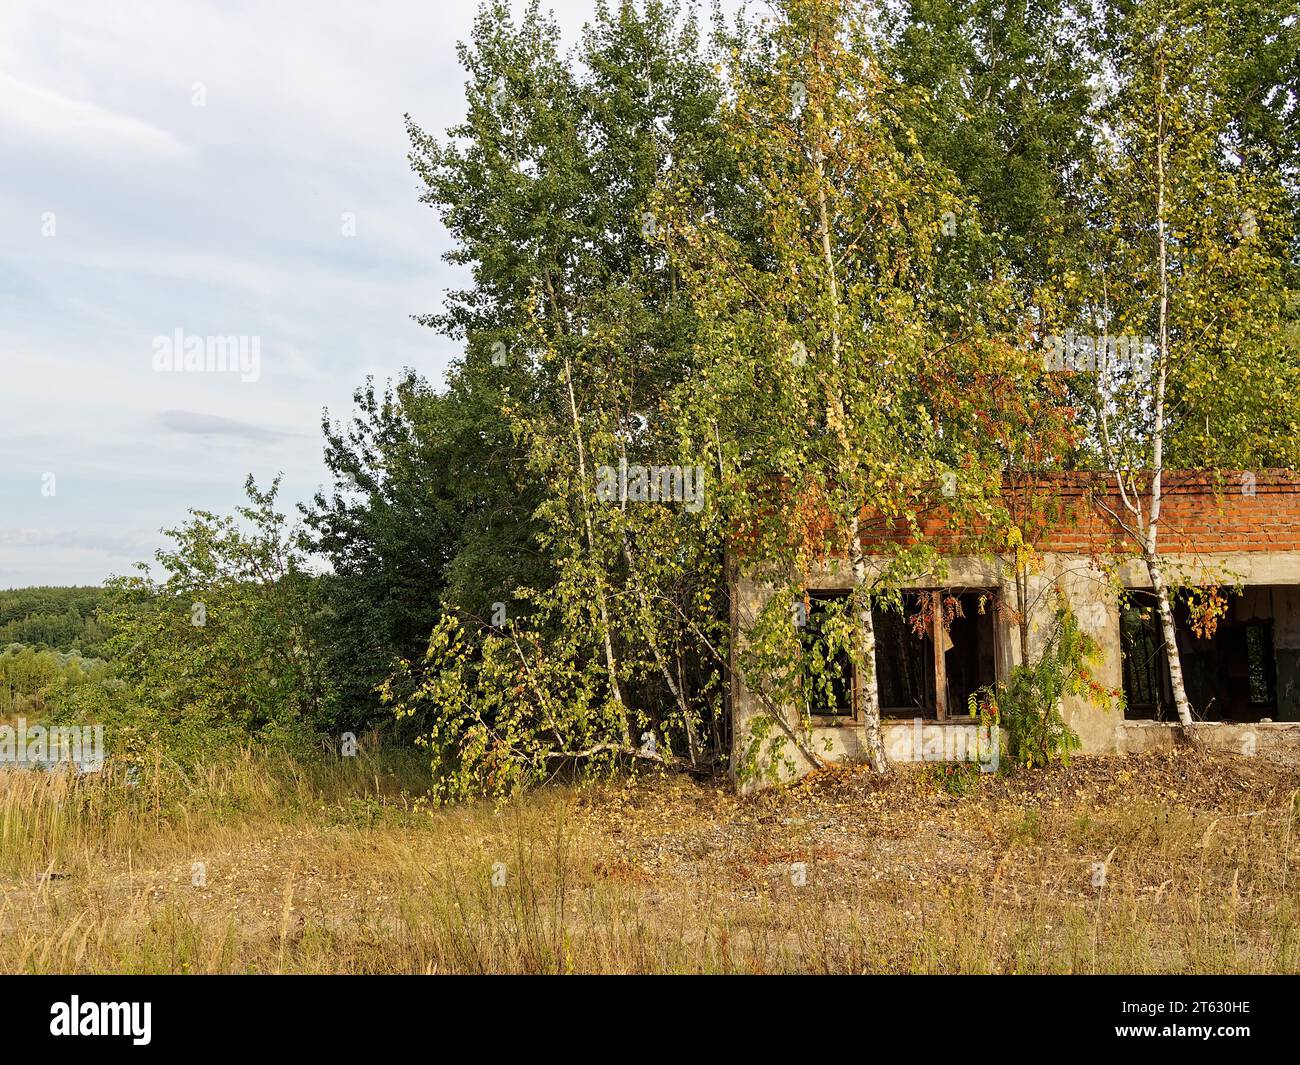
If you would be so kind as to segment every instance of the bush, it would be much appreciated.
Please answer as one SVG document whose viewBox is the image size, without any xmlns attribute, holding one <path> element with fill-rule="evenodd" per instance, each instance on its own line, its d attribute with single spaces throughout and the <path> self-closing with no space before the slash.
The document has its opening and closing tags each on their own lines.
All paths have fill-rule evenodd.
<svg viewBox="0 0 1300 1065">
<path fill-rule="evenodd" d="M 1079 737 L 1066 724 L 1059 705 L 1065 695 L 1082 696 L 1098 706 L 1113 707 L 1118 694 L 1097 682 L 1091 668 L 1100 662 L 1100 651 L 1094 640 L 1081 630 L 1066 601 L 1058 595 L 1052 629 L 1037 661 L 1015 666 L 1007 682 L 983 690 L 971 699 L 973 715 L 978 711 L 994 717 L 1004 730 L 1011 764 L 1034 768 L 1067 761 L 1080 745 Z"/>
<path fill-rule="evenodd" d="M 275 509 L 278 480 L 268 491 L 260 492 L 250 478 L 246 487 L 250 502 L 231 517 L 193 510 L 191 522 L 169 533 L 176 545 L 155 555 L 168 574 L 158 583 L 142 563 L 140 576 L 110 579 L 101 615 L 110 629 L 109 650 L 122 687 L 94 705 L 107 729 L 107 743 L 113 756 L 134 759 L 156 744 L 181 761 L 221 747 L 252 742 L 278 747 L 307 747 L 328 726 L 331 690 L 320 662 L 316 638 L 318 582 L 307 570 L 298 535 Z"/>
</svg>

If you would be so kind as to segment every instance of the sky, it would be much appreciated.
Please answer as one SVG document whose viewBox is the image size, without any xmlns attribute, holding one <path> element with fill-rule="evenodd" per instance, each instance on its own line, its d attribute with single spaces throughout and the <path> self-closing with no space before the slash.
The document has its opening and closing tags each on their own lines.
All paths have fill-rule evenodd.
<svg viewBox="0 0 1300 1065">
<path fill-rule="evenodd" d="M 464 273 L 440 261 L 450 243 L 408 165 L 404 113 L 430 132 L 446 130 L 463 116 L 463 83 L 455 43 L 468 37 L 474 2 L 201 3 L 194 0 L 118 4 L 5 0 L 0 13 L 0 588 L 96 583 L 148 559 L 192 507 L 227 513 L 240 502 L 248 473 L 264 483 L 283 473 L 283 500 L 306 500 L 324 479 L 320 415 L 347 416 L 352 392 L 370 374 L 382 381 L 409 366 L 439 381 L 457 346 L 410 319 L 438 308 L 445 292 L 464 283 Z M 173 352 L 212 338 L 244 338 L 244 370 L 165 371 Z M 551 6 L 572 41 L 591 12 L 591 0 L 554 0 Z"/>
</svg>

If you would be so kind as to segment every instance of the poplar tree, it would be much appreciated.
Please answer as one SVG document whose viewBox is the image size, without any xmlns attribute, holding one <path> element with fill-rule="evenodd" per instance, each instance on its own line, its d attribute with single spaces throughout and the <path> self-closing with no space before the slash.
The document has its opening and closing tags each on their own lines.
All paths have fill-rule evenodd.
<svg viewBox="0 0 1300 1065">
<path fill-rule="evenodd" d="M 709 511 L 670 501 L 604 500 L 596 493 L 603 472 L 623 465 L 698 466 L 699 450 L 685 447 L 673 424 L 672 392 L 690 369 L 692 316 L 667 259 L 652 202 L 655 188 L 670 166 L 688 167 L 707 186 L 715 180 L 717 88 L 694 22 L 673 3 L 599 5 L 575 50 L 561 54 L 558 27 L 532 3 L 517 24 L 501 2 L 485 6 L 461 58 L 469 75 L 467 120 L 440 140 L 412 125 L 413 160 L 456 243 L 452 261 L 472 267 L 472 283 L 427 322 L 466 341 L 467 351 L 455 382 L 495 410 L 484 432 L 503 433 L 484 457 L 532 506 L 532 551 L 549 566 L 545 583 L 514 583 L 497 606 L 448 604 L 422 662 L 411 664 L 386 690 L 403 717 L 420 716 L 453 784 L 495 790 L 542 777 L 568 761 L 600 763 L 621 757 L 706 764 L 723 743 L 718 662 L 726 657 L 720 554 Z"/>
<path fill-rule="evenodd" d="M 900 81 L 918 90 L 926 104 L 908 117 L 926 154 L 943 162 L 959 180 L 965 200 L 978 205 L 983 230 L 1014 278 L 1027 287 L 1042 283 L 1061 270 L 1076 266 L 1086 233 L 1086 172 L 1094 149 L 1087 120 L 1100 65 L 1086 44 L 1094 5 L 1067 0 L 910 0 L 901 6 L 883 5 L 882 23 L 892 43 L 888 63 Z"/>
</svg>

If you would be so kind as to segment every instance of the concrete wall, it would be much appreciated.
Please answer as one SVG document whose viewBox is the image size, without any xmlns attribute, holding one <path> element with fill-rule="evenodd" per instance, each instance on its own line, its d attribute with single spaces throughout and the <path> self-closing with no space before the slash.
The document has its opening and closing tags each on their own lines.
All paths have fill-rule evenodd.
<svg viewBox="0 0 1300 1065">
<path fill-rule="evenodd" d="M 1191 728 L 1195 739 L 1206 746 L 1248 757 L 1277 752 L 1294 756 L 1300 748 L 1300 722 L 1246 723 L 1196 723 Z M 1165 723 L 1145 721 L 1127 721 L 1120 724 L 1117 730 L 1118 747 L 1116 753 L 1131 754 L 1171 750 L 1180 742 L 1179 730 Z"/>
<path fill-rule="evenodd" d="M 863 758 L 861 723 L 819 719 L 809 728 L 796 707 L 771 707 L 748 687 L 740 674 L 739 661 L 749 627 L 773 592 L 774 581 L 732 571 L 733 668 L 732 673 L 733 768 L 742 766 L 757 722 L 779 719 L 768 737 L 782 737 L 779 753 L 769 743 L 759 760 L 760 776 L 737 783 L 746 791 L 763 786 L 769 768 L 782 780 L 804 775 L 819 764 Z M 1030 655 L 1037 655 L 1053 620 L 1050 588 L 1063 589 L 1082 628 L 1096 640 L 1103 654 L 1096 678 L 1111 689 L 1123 687 L 1117 578 L 1101 571 L 1088 555 L 1050 553 L 1043 556 L 1043 571 L 1030 578 Z M 1164 566 L 1196 574 L 1216 573 L 1227 583 L 1251 585 L 1289 585 L 1273 594 L 1274 640 L 1278 671 L 1279 721 L 1300 721 L 1300 552 L 1249 552 L 1206 556 L 1163 555 Z M 1079 697 L 1068 697 L 1061 708 L 1064 719 L 1080 738 L 1083 754 L 1108 754 L 1150 749 L 1175 742 L 1175 727 L 1164 723 L 1125 722 L 1121 711 L 1102 709 Z M 1016 602 L 1008 568 L 989 556 L 958 556 L 945 560 L 944 572 L 920 576 L 906 585 L 912 588 L 943 587 L 997 590 L 1004 603 Z M 911 722 L 885 723 L 886 749 L 896 761 L 930 760 L 930 754 L 963 743 L 956 733 L 945 739 L 941 731 L 972 727 L 964 715 L 945 723 L 927 722 L 919 735 Z M 1198 725 L 1198 732 L 1231 749 L 1266 734 L 1268 743 L 1300 743 L 1300 729 L 1271 730 L 1257 725 Z M 998 616 L 997 679 L 1005 679 L 1020 660 L 1019 629 L 1006 616 Z M 845 564 L 831 562 L 806 578 L 810 590 L 851 588 L 852 579 Z M 1123 565 L 1116 576 L 1125 587 L 1149 587 L 1146 568 L 1137 562 Z"/>
</svg>

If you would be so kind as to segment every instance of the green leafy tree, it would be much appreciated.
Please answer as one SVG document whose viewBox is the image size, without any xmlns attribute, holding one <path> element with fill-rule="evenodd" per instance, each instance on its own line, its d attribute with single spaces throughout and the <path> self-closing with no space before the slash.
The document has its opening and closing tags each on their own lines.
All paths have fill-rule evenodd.
<svg viewBox="0 0 1300 1065">
<path fill-rule="evenodd" d="M 1229 471 L 1295 463 L 1300 362 L 1286 331 L 1288 296 L 1278 234 L 1288 232 L 1281 179 L 1241 166 L 1240 131 L 1230 107 L 1231 38 L 1225 9 L 1199 0 L 1143 0 L 1109 9 L 1102 41 L 1113 87 L 1098 135 L 1103 145 L 1095 184 L 1095 259 L 1087 280 L 1075 279 L 1074 324 L 1081 333 L 1138 338 L 1117 350 L 1098 347 L 1106 365 L 1079 373 L 1098 453 L 1113 477 L 1120 501 L 1111 514 L 1145 564 L 1157 601 L 1177 714 L 1184 726 L 1192 720 L 1176 643 L 1171 586 L 1180 580 L 1158 554 L 1165 472 L 1174 468 Z"/>
<path fill-rule="evenodd" d="M 174 544 L 157 552 L 156 559 L 166 573 L 156 580 L 147 564 L 140 564 L 140 574 L 107 581 L 103 616 L 111 631 L 110 650 L 116 673 L 124 683 L 104 723 L 109 727 L 107 741 L 114 754 L 129 758 L 154 745 L 182 758 L 248 740 L 295 745 L 313 741 L 323 724 L 330 691 L 315 639 L 319 591 L 298 544 L 299 536 L 276 507 L 279 482 L 262 491 L 250 478 L 247 484 L 248 503 L 228 517 L 195 510 L 189 523 L 168 532 Z"/>
<path fill-rule="evenodd" d="M 946 222 L 960 215 L 973 243 L 979 240 L 978 220 L 962 203 L 952 174 L 921 151 L 907 119 L 923 102 L 886 72 L 862 7 L 833 0 L 783 2 L 768 33 L 735 36 L 723 120 L 743 196 L 753 205 L 755 227 L 738 233 L 695 197 L 689 179 L 671 190 L 684 281 L 696 295 L 702 328 L 699 382 L 692 382 L 694 432 L 720 449 L 720 502 L 740 564 L 774 582 L 778 593 L 747 635 L 747 683 L 773 707 L 800 705 L 804 665 L 790 614 L 812 566 L 836 555 L 848 564 L 854 592 L 827 629 L 839 627 L 859 679 L 865 748 L 878 771 L 886 767 L 874 673 L 873 602 L 896 598 L 902 580 L 936 561 L 932 540 L 922 532 L 923 513 L 942 499 L 955 510 L 983 511 L 998 478 L 972 447 L 969 430 L 978 423 L 976 381 L 1026 360 L 1002 335 L 1008 294 L 983 278 L 977 289 L 971 261 Z M 776 752 L 793 739 L 777 712 L 760 720 Z M 873 539 L 901 529 L 912 545 L 890 553 Z M 884 527 L 864 527 L 864 513 Z"/>
<path fill-rule="evenodd" d="M 902 6 L 883 8 L 882 24 L 893 46 L 885 55 L 898 80 L 923 94 L 924 106 L 911 111 L 908 119 L 926 156 L 940 161 L 957 177 L 964 199 L 977 208 L 987 241 L 1021 284 L 1029 289 L 1078 264 L 1086 239 L 1086 186 L 1083 179 L 1095 149 L 1087 120 L 1099 74 L 1098 63 L 1083 44 L 1094 18 L 1092 5 L 1060 0 L 912 0 Z"/>
<path fill-rule="evenodd" d="M 491 390 L 480 388 L 470 373 L 454 371 L 448 391 L 439 394 L 412 372 L 380 393 L 371 382 L 356 391 L 353 414 L 346 425 L 325 419 L 326 461 L 334 482 L 303 509 L 310 548 L 328 561 L 330 571 L 321 577 L 321 642 L 337 693 L 334 715 L 337 728 L 363 728 L 392 716 L 379 705 L 377 689 L 399 659 L 418 659 L 441 612 L 450 607 L 464 616 L 488 621 L 492 603 L 507 600 L 516 584 L 545 584 L 550 566 L 536 548 L 538 490 L 523 474 L 521 449 Z"/>
<path fill-rule="evenodd" d="M 457 777 L 481 788 L 538 779 L 566 760 L 601 764 L 617 757 L 704 763 L 722 746 L 719 662 L 726 658 L 720 539 L 707 509 L 610 499 L 598 490 L 610 471 L 627 465 L 699 466 L 702 448 L 682 441 L 677 429 L 677 388 L 691 372 L 692 311 L 661 245 L 653 208 L 656 187 L 672 164 L 687 166 L 709 183 L 718 164 L 716 78 L 703 55 L 698 26 L 672 3 L 600 5 L 571 58 L 560 56 L 558 27 L 531 4 L 516 25 L 503 4 L 486 4 L 460 57 L 469 74 L 467 118 L 442 141 L 412 126 L 414 164 L 456 245 L 449 259 L 472 269 L 472 287 L 452 294 L 427 324 L 466 342 L 466 356 L 451 372 L 449 392 L 462 391 L 485 415 L 479 434 L 502 444 L 480 452 L 485 475 L 530 517 L 519 540 L 496 564 L 503 577 L 499 598 L 474 604 L 445 592 L 432 644 L 438 655 L 411 656 L 385 691 L 404 720 L 414 720 Z M 561 714 L 541 677 L 572 695 Z M 453 569 L 470 557 L 464 542 L 454 548 Z M 449 690 L 478 693 L 457 704 Z"/>
</svg>

